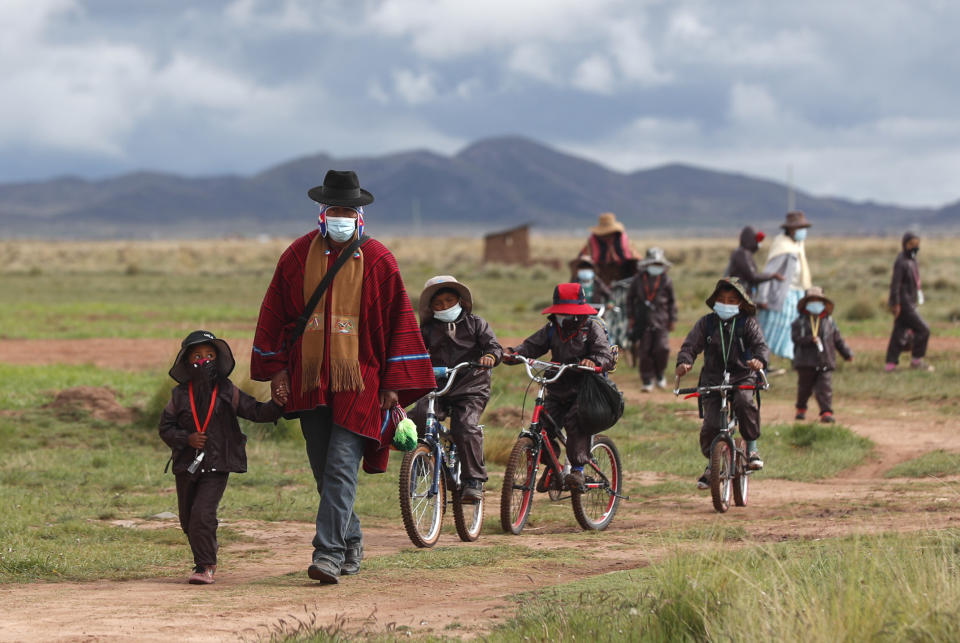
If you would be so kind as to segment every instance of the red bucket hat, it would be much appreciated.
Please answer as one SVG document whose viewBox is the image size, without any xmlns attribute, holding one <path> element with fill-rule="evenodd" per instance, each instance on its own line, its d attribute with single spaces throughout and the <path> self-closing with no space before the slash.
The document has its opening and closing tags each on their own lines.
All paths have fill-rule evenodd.
<svg viewBox="0 0 960 643">
<path fill-rule="evenodd" d="M 553 298 L 553 304 L 542 311 L 542 314 L 550 314 L 593 315 L 597 314 L 597 310 L 586 303 L 586 298 L 583 289 L 579 283 L 561 283 L 555 287 Z"/>
</svg>

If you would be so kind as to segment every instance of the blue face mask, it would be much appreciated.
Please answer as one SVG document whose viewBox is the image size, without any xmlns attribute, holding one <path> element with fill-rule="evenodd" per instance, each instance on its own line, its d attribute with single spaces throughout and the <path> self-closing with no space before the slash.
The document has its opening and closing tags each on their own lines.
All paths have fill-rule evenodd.
<svg viewBox="0 0 960 643">
<path fill-rule="evenodd" d="M 815 315 L 819 315 L 824 312 L 825 308 L 824 302 L 818 301 L 813 301 L 806 304 L 806 309 L 808 313 Z"/>
<path fill-rule="evenodd" d="M 338 243 L 343 243 L 349 240 L 355 235 L 357 228 L 357 219 L 350 217 L 326 217 L 327 234 L 332 240 Z"/>
<path fill-rule="evenodd" d="M 651 265 L 646 267 L 646 272 L 653 276 L 659 276 L 665 272 L 665 266 L 659 265 Z"/>
<path fill-rule="evenodd" d="M 577 272 L 577 277 L 579 281 L 584 282 L 588 282 L 593 280 L 595 275 L 594 271 L 591 269 L 579 269 Z"/>
<path fill-rule="evenodd" d="M 807 237 L 807 228 L 800 228 L 794 231 L 794 239 L 796 242 L 800 242 L 804 241 Z"/>
<path fill-rule="evenodd" d="M 714 304 L 713 308 L 722 321 L 730 319 L 738 314 L 740 310 L 740 305 L 724 304 L 718 302 Z"/>
</svg>

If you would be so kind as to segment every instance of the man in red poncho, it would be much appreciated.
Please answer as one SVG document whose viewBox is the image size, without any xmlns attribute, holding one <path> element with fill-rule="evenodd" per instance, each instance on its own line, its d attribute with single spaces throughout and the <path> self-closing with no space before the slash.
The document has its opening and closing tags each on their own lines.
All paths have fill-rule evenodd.
<svg viewBox="0 0 960 643">
<path fill-rule="evenodd" d="M 285 417 L 299 417 L 310 462 L 320 495 L 312 562 L 307 572 L 310 578 L 328 583 L 337 583 L 340 576 L 358 573 L 363 553 L 361 525 L 353 510 L 360 462 L 367 473 L 382 473 L 386 468 L 391 437 L 385 417 L 390 407 L 410 405 L 435 387 L 432 365 L 394 257 L 380 242 L 369 238 L 357 247 L 353 242 L 363 238 L 364 206 L 374 201 L 373 195 L 360 188 L 356 173 L 330 170 L 321 185 L 308 190 L 309 197 L 320 204 L 319 228 L 295 240 L 282 254 L 262 304 L 252 350 L 251 378 L 271 382 L 271 390 L 289 394 Z M 350 253 L 313 308 L 304 310 L 342 251 Z"/>
</svg>

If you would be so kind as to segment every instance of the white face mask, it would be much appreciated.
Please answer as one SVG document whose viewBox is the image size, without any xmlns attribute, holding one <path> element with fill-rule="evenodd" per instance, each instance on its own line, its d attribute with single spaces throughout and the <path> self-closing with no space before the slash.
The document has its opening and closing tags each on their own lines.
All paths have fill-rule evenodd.
<svg viewBox="0 0 960 643">
<path fill-rule="evenodd" d="M 330 239 L 338 243 L 343 243 L 349 240 L 355 235 L 357 227 L 357 219 L 350 217 L 326 217 L 326 223 L 327 233 Z"/>
<path fill-rule="evenodd" d="M 577 276 L 579 281 L 584 282 L 593 281 L 595 274 L 592 269 L 581 269 L 577 271 Z"/>
<path fill-rule="evenodd" d="M 800 242 L 804 241 L 807 237 L 807 228 L 800 228 L 794 231 L 794 239 L 796 242 Z"/>
<path fill-rule="evenodd" d="M 665 272 L 665 266 L 659 265 L 651 265 L 646 267 L 647 273 L 653 276 L 659 276 Z"/>
<path fill-rule="evenodd" d="M 454 322 L 460 315 L 463 307 L 458 303 L 449 308 L 439 311 L 434 311 L 433 314 L 434 318 L 444 322 Z"/>
<path fill-rule="evenodd" d="M 719 302 L 716 302 L 713 307 L 714 310 L 722 320 L 727 320 L 735 316 L 739 313 L 740 309 L 739 305 L 724 304 Z"/>
</svg>

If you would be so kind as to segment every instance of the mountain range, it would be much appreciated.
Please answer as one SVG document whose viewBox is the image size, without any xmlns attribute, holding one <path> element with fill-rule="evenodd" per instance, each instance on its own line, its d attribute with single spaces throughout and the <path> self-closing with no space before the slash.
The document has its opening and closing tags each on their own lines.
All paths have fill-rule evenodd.
<svg viewBox="0 0 960 643">
<path fill-rule="evenodd" d="M 65 177 L 36 182 L 0 184 L 0 227 L 3 237 L 100 238 L 184 237 L 197 234 L 224 236 L 300 234 L 312 227 L 317 208 L 306 197 L 307 189 L 320 183 L 327 169 L 353 169 L 377 199 L 366 211 L 371 229 L 389 233 L 436 234 L 489 232 L 528 222 L 543 233 L 583 233 L 604 211 L 612 211 L 629 229 L 708 234 L 751 224 L 773 229 L 783 220 L 787 201 L 787 186 L 773 181 L 677 163 L 625 174 L 519 136 L 482 139 L 450 157 L 420 149 L 375 157 L 337 158 L 322 154 L 291 160 L 251 176 L 188 177 L 165 173 L 137 172 L 99 180 Z M 926 229 L 960 229 L 960 201 L 940 208 L 912 208 L 794 192 L 795 202 L 821 232 L 837 234 L 890 234 L 912 227 Z"/>
</svg>

